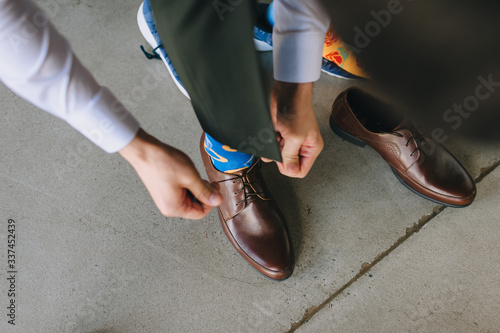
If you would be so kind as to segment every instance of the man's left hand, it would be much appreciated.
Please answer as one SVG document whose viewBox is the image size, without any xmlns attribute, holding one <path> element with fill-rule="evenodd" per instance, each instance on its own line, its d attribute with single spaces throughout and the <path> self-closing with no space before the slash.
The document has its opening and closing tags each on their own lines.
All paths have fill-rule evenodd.
<svg viewBox="0 0 500 333">
<path fill-rule="evenodd" d="M 304 178 L 308 173 L 323 148 L 324 144 L 313 109 L 312 100 L 313 83 L 289 83 L 276 81 L 272 91 L 271 102 L 271 114 L 281 151 L 282 158 L 282 162 L 276 162 L 281 173 L 287 176 L 297 178 Z M 270 162 L 271 160 L 262 158 L 264 162 Z"/>
</svg>

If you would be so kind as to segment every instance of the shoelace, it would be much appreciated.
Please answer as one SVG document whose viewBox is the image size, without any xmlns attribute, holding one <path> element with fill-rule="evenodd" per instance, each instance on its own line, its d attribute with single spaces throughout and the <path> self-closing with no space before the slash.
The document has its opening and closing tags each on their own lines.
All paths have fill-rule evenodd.
<svg viewBox="0 0 500 333">
<path fill-rule="evenodd" d="M 245 195 L 245 198 L 237 203 L 236 202 L 236 206 L 238 206 L 244 202 L 244 203 L 248 204 L 259 197 L 258 193 L 256 193 L 254 189 L 251 185 L 254 184 L 258 184 L 258 182 L 246 182 L 243 176 L 239 176 L 238 178 L 242 180 L 241 181 L 243 185 L 238 191 L 234 193 L 236 195 L 244 191 Z M 248 185 L 251 192 L 247 192 L 246 189 Z M 237 180 L 233 180 L 233 184 L 237 182 Z"/>
<path fill-rule="evenodd" d="M 141 44 L 140 48 L 146 57 L 146 58 L 150 60 L 152 59 L 156 59 L 161 60 L 161 58 L 159 54 L 157 53 L 157 49 L 163 47 L 163 44 L 161 44 L 152 50 L 152 54 L 147 52 Z"/>
<path fill-rule="evenodd" d="M 423 135 L 418 130 L 418 128 L 414 126 L 411 126 L 407 129 L 410 131 L 411 135 L 407 142 L 405 146 L 408 147 L 408 146 L 412 139 L 414 140 L 416 144 L 416 149 L 415 147 L 414 151 L 409 155 L 412 156 L 417 152 L 420 150 L 420 145 L 419 140 L 423 139 Z M 404 135 L 398 132 L 394 131 L 389 133 L 391 134 L 400 137 L 404 137 Z"/>
<path fill-rule="evenodd" d="M 234 192 L 234 196 L 244 191 L 245 196 L 244 199 L 236 203 L 236 207 L 243 203 L 247 204 L 253 201 L 259 197 L 259 194 L 257 193 L 252 185 L 254 184 L 258 184 L 261 182 L 252 182 L 248 181 L 248 174 L 254 171 L 256 164 L 255 164 L 243 175 L 228 179 L 220 181 L 218 182 L 232 181 L 234 185 L 239 179 L 243 185 L 238 191 Z M 248 187 L 249 191 L 246 190 Z"/>
</svg>

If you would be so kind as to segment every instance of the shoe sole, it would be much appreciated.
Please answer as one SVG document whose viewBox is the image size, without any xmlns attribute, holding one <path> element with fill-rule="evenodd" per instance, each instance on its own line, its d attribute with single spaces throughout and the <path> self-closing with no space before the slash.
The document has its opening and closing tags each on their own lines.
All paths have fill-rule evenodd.
<svg viewBox="0 0 500 333">
<path fill-rule="evenodd" d="M 354 76 L 352 73 L 353 77 L 350 77 L 344 76 L 340 74 L 336 74 L 323 69 L 321 69 L 322 72 L 330 76 L 347 80 L 366 80 L 366 79 L 362 77 Z"/>
<path fill-rule="evenodd" d="M 347 80 L 356 80 L 361 79 L 363 78 L 353 77 L 346 77 L 339 74 L 332 73 L 323 69 L 321 69 L 321 73 L 322 72 L 330 76 Z"/>
<path fill-rule="evenodd" d="M 344 140 L 356 145 L 362 148 L 363 148 L 367 145 L 364 142 L 349 134 L 338 127 L 335 123 L 333 116 L 330 116 L 330 126 L 333 132 Z"/>
<path fill-rule="evenodd" d="M 270 45 L 265 42 L 263 42 L 254 38 L 254 44 L 257 51 L 262 52 L 272 51 L 273 50 L 273 46 Z"/>
<path fill-rule="evenodd" d="M 470 205 L 470 203 L 465 205 L 456 205 L 443 202 L 432 198 L 427 196 L 416 190 L 403 180 L 396 170 L 389 165 L 392 171 L 398 180 L 408 189 L 412 192 L 423 198 L 435 203 L 448 207 L 455 208 L 464 208 Z M 339 128 L 336 124 L 332 116 L 330 116 L 330 126 L 333 132 L 344 140 L 356 145 L 359 147 L 364 148 L 367 144 Z"/>
<path fill-rule="evenodd" d="M 143 10 L 143 3 L 141 3 L 137 15 L 137 23 L 142 35 L 149 45 L 154 49 L 159 46 L 158 45 L 153 35 L 150 30 L 144 17 Z M 166 67 L 171 77 L 178 88 L 189 100 L 191 98 L 185 88 L 178 82 L 169 65 L 166 59 L 163 54 L 160 52 L 158 53 Z"/>
<path fill-rule="evenodd" d="M 454 208 L 464 208 L 470 205 L 470 203 L 466 205 L 455 205 L 447 203 L 442 202 L 438 200 L 428 197 L 417 191 L 406 183 L 397 172 L 394 168 L 391 167 L 391 169 L 394 174 L 399 181 L 409 190 L 423 198 L 438 204 L 449 207 Z"/>
</svg>

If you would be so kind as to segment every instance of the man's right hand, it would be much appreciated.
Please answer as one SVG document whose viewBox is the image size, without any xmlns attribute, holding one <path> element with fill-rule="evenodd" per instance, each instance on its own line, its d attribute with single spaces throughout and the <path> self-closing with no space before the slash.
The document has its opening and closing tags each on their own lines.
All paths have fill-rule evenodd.
<svg viewBox="0 0 500 333">
<path fill-rule="evenodd" d="M 156 205 L 162 214 L 167 217 L 178 217 L 190 219 L 200 219 L 206 216 L 212 208 L 219 205 L 222 201 L 222 196 L 216 188 L 201 178 L 193 163 L 187 155 L 173 147 L 165 144 L 140 129 L 137 135 L 128 146 L 119 151 L 120 155 L 132 165 L 147 189 Z"/>
</svg>

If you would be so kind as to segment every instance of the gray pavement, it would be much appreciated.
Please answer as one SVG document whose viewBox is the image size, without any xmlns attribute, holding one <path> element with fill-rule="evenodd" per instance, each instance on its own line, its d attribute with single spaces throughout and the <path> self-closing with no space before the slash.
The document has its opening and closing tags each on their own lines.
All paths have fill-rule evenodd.
<svg viewBox="0 0 500 333">
<path fill-rule="evenodd" d="M 477 201 L 465 209 L 444 209 L 409 192 L 396 179 L 384 161 L 372 149 L 362 149 L 338 139 L 328 128 L 328 116 L 333 99 L 346 87 L 368 83 L 343 80 L 323 75 L 315 87 L 314 105 L 326 146 L 309 176 L 301 181 L 281 177 L 274 165 L 266 165 L 263 172 L 290 225 L 297 254 L 297 268 L 290 279 L 277 283 L 260 275 L 238 255 L 225 236 L 215 211 L 202 221 L 163 218 L 133 170 L 118 154 L 106 155 L 63 122 L 31 106 L 0 85 L 0 143 L 0 255 L 0 332 L 88 332 L 92 333 L 151 332 L 500 332 L 500 257 L 498 208 L 500 177 L 500 149 L 454 137 L 444 144 L 479 181 Z M 201 129 L 188 101 L 175 87 L 162 63 L 145 59 L 138 46 L 145 43 L 134 21 L 140 1 L 40 0 L 57 26 L 70 40 L 77 54 L 103 85 L 110 87 L 139 120 L 144 128 L 162 140 L 185 151 L 203 171 L 198 145 Z M 8 324 L 7 224 L 10 218 L 16 224 L 16 326 Z M 263 54 L 263 62 L 270 68 L 271 54 Z"/>
</svg>

